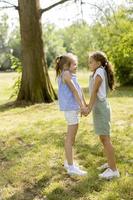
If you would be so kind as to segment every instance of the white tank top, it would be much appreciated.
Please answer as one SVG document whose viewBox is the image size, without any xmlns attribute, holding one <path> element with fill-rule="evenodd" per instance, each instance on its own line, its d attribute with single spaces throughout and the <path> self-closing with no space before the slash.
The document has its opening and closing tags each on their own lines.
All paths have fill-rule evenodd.
<svg viewBox="0 0 133 200">
<path fill-rule="evenodd" d="M 97 74 L 98 75 L 102 78 L 102 82 L 98 90 L 97 95 L 98 99 L 102 101 L 106 99 L 107 95 L 107 87 L 108 89 L 107 80 L 106 72 L 104 68 L 105 67 L 100 66 L 102 67 L 100 67 L 95 71 L 94 75 L 90 77 L 89 86 L 89 92 L 91 95 L 93 87 Z"/>
</svg>

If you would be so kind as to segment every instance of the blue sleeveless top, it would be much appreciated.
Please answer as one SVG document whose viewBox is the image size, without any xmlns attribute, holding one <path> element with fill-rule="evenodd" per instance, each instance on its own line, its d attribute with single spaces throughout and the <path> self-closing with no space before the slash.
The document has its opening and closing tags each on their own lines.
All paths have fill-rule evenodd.
<svg viewBox="0 0 133 200">
<path fill-rule="evenodd" d="M 67 111 L 80 110 L 80 107 L 75 98 L 72 92 L 69 88 L 67 84 L 63 82 L 62 77 L 63 73 L 59 76 L 58 81 L 58 96 L 59 106 L 61 111 Z M 71 78 L 78 92 L 80 97 L 82 98 L 82 92 L 80 87 L 77 81 L 77 79 L 76 74 L 71 74 L 72 76 L 72 78 Z"/>
</svg>

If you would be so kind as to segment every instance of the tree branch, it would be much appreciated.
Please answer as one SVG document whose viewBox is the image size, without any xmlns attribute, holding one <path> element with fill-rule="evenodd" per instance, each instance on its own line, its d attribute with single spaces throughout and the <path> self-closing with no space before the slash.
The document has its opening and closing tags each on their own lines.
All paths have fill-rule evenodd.
<svg viewBox="0 0 133 200">
<path fill-rule="evenodd" d="M 109 7 L 111 10 L 113 14 L 114 20 L 115 20 L 116 28 L 118 28 L 118 23 L 115 12 L 112 6 L 108 0 L 107 0 L 108 2 Z"/>
<path fill-rule="evenodd" d="M 4 7 L 0 7 L 0 11 L 1 10 L 9 8 L 13 8 L 17 9 L 13 6 L 2 6 Z"/>
<path fill-rule="evenodd" d="M 15 8 L 17 10 L 20 8 L 17 6 L 16 5 L 4 0 L 0 0 L 0 2 L 5 3 L 10 5 L 11 6 L 6 6 L 0 7 L 1 9 L 10 8 Z"/>
<path fill-rule="evenodd" d="M 109 21 L 109 19 L 105 12 L 104 12 L 102 8 L 95 4 L 87 2 L 83 2 L 82 0 L 82 4 L 88 4 L 92 6 L 97 8 L 99 11 L 103 13 L 107 21 Z"/>
<path fill-rule="evenodd" d="M 62 4 L 68 1 L 73 1 L 71 0 L 62 0 L 46 8 L 42 9 L 40 9 L 40 15 L 41 15 L 45 12 L 57 6 L 58 5 Z"/>
<path fill-rule="evenodd" d="M 83 5 L 83 0 L 80 0 L 81 10 L 82 21 L 84 22 L 83 17 L 83 10 L 82 3 Z"/>
</svg>

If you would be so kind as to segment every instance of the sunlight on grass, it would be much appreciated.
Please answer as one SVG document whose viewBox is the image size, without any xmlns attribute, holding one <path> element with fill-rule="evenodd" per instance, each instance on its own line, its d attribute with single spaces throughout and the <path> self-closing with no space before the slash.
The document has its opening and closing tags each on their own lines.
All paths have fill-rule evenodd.
<svg viewBox="0 0 133 200">
<path fill-rule="evenodd" d="M 17 73 L 0 73 L 0 104 L 3 104 L 9 101 L 10 97 L 12 93 L 12 87 L 14 83 L 15 79 L 16 77 L 17 79 Z"/>
<path fill-rule="evenodd" d="M 92 116 L 91 115 L 86 118 L 82 117 L 81 120 L 75 146 L 75 158 L 78 162 L 85 169 L 89 172 L 86 177 L 69 177 L 66 173 L 63 167 L 64 157 L 64 139 L 66 131 L 66 125 L 63 114 L 58 109 L 58 103 L 56 102 L 49 104 L 38 104 L 27 107 L 16 107 L 8 106 L 3 108 L 3 104 L 9 102 L 9 97 L 12 92 L 11 87 L 14 82 L 14 78 L 18 75 L 15 73 L 0 73 L 0 118 L 1 122 L 0 131 L 0 199 L 5 200 L 74 200 L 132 200 L 133 194 L 133 111 L 133 88 L 119 88 L 109 96 L 110 103 L 112 108 L 112 140 L 115 148 L 117 164 L 121 174 L 121 178 L 110 181 L 102 181 L 98 179 L 98 172 L 97 167 L 105 161 L 103 155 L 101 146 L 97 138 L 93 132 Z M 88 72 L 78 72 L 79 81 L 84 90 L 88 102 L 89 97 L 88 92 Z M 57 83 L 55 80 L 55 73 L 50 69 L 50 76 L 53 86 L 57 91 Z"/>
</svg>

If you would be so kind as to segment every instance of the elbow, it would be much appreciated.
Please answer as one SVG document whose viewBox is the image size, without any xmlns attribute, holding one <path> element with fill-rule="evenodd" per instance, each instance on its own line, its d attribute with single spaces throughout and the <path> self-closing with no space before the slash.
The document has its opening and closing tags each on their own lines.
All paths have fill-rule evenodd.
<svg viewBox="0 0 133 200">
<path fill-rule="evenodd" d="M 93 92 L 95 95 L 98 93 L 98 89 L 94 89 Z"/>
</svg>

